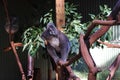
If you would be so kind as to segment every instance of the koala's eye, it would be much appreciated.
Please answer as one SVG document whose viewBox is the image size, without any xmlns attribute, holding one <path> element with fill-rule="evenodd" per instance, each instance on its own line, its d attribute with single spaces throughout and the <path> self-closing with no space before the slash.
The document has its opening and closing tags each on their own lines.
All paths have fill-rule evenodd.
<svg viewBox="0 0 120 80">
<path fill-rule="evenodd" d="M 50 28 L 49 27 L 49 31 L 48 29 L 50 35 L 54 35 L 53 36 L 57 34 L 55 33 L 54 29 Z"/>
</svg>

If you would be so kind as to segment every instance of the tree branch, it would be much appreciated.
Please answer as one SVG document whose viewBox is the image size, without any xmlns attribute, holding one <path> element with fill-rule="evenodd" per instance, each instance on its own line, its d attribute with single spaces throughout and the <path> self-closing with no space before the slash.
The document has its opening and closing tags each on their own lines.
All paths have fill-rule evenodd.
<svg viewBox="0 0 120 80">
<path fill-rule="evenodd" d="M 80 49 L 79 50 L 81 51 L 82 55 L 83 58 L 88 66 L 88 67 L 90 71 L 90 72 L 94 73 L 98 72 L 98 70 L 95 63 L 94 62 L 94 61 L 91 56 L 86 45 L 88 45 L 84 42 L 84 38 L 83 40 L 84 36 L 82 35 L 80 35 Z"/>
<path fill-rule="evenodd" d="M 22 47 L 24 45 L 21 43 L 14 43 L 14 46 L 17 47 Z M 3 50 L 6 52 L 12 49 L 12 47 L 8 47 Z"/>
<path fill-rule="evenodd" d="M 93 21 L 93 23 L 92 22 L 90 26 L 92 26 L 92 27 L 88 28 L 88 32 L 85 34 L 85 38 L 86 40 L 89 40 L 89 43 L 87 44 L 89 48 L 90 47 L 89 45 L 90 45 L 95 42 L 97 39 L 104 35 L 109 29 L 111 27 L 111 25 L 113 25 L 116 22 L 116 20 L 115 21 L 113 20 L 116 16 L 120 10 L 120 5 L 119 5 L 120 4 L 120 0 L 117 3 L 113 9 L 110 15 L 108 16 L 107 20 L 110 20 L 106 22 L 103 21 L 103 23 L 101 23 L 101 21 L 98 20 L 97 22 L 96 21 L 95 22 Z M 65 65 L 69 65 L 71 64 L 77 60 L 81 57 L 81 51 L 79 51 L 79 54 L 71 58 L 71 59 L 68 60 L 67 63 L 65 63 Z M 95 26 L 95 23 L 97 24 L 102 24 L 103 25 L 103 23 L 107 26 L 103 26 L 97 31 L 93 34 L 91 36 L 89 36 L 92 30 L 94 29 Z M 111 23 L 109 24 L 109 23 Z M 90 37 L 88 38 L 88 37 Z M 119 20 L 119 19 L 118 19 Z M 118 22 L 119 22 L 119 21 Z M 100 23 L 99 22 L 100 22 Z"/>
<path fill-rule="evenodd" d="M 89 25 L 86 33 L 84 39 L 87 39 L 90 35 L 91 31 L 97 26 L 95 25 L 100 25 L 111 26 L 115 24 L 116 24 L 116 20 L 104 21 L 106 20 L 93 20 L 90 25 Z"/>
<path fill-rule="evenodd" d="M 12 41 L 10 42 L 11 46 L 11 47 L 15 56 L 16 60 L 20 70 L 22 76 L 22 80 L 26 80 L 26 77 L 24 71 L 22 67 L 22 64 L 21 63 L 18 55 L 14 45 L 14 41 Z"/>
<path fill-rule="evenodd" d="M 89 39 L 90 45 L 93 43 L 99 38 L 103 35 L 109 30 L 110 26 L 102 26 L 99 30 L 92 35 L 91 35 Z M 120 20 L 115 18 L 119 18 L 120 15 L 118 14 L 120 10 L 120 0 L 119 0 L 114 7 L 111 13 L 108 17 L 107 20 L 114 20 L 112 19 Z M 118 22 L 119 22 L 119 21 L 118 20 Z"/>
<path fill-rule="evenodd" d="M 111 44 L 107 42 L 103 42 L 99 40 L 97 41 L 102 44 L 107 46 L 109 48 L 120 48 L 120 45 L 116 44 Z"/>
</svg>

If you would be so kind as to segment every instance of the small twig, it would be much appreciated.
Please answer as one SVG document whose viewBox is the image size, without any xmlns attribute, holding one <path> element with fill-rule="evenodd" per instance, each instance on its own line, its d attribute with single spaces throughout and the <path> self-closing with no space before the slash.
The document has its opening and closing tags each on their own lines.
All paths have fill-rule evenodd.
<svg viewBox="0 0 120 80">
<path fill-rule="evenodd" d="M 18 47 L 22 47 L 24 45 L 21 43 L 14 43 L 15 48 Z M 12 49 L 11 47 L 8 47 L 3 50 L 6 52 Z"/>
<path fill-rule="evenodd" d="M 109 48 L 120 48 L 120 45 L 116 44 L 112 44 L 107 42 L 104 42 L 100 40 L 97 40 L 98 42 L 102 44 L 107 46 Z"/>
</svg>

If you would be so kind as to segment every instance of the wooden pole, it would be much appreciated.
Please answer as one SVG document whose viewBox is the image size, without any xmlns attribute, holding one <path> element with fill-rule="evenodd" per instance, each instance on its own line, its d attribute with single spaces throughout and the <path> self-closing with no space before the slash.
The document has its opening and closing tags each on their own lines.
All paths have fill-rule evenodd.
<svg viewBox="0 0 120 80">
<path fill-rule="evenodd" d="M 64 2 L 66 1 L 62 0 L 56 0 L 56 25 L 59 30 L 62 30 L 62 26 L 66 25 L 65 24 L 65 11 Z"/>
<path fill-rule="evenodd" d="M 63 26 L 65 25 L 65 13 L 64 0 L 56 0 L 56 24 L 57 28 L 61 31 L 63 30 L 62 27 Z M 61 67 L 57 65 L 56 79 L 57 80 L 62 80 L 61 69 Z"/>
</svg>

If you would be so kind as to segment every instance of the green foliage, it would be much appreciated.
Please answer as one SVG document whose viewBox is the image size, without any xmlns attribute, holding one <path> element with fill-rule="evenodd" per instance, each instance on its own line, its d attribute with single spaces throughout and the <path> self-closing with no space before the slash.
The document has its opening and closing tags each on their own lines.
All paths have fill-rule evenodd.
<svg viewBox="0 0 120 80">
<path fill-rule="evenodd" d="M 39 27 L 34 27 L 36 26 L 29 27 L 28 30 L 27 28 L 23 34 L 22 39 L 23 37 L 22 41 L 24 45 L 23 47 L 23 51 L 26 50 L 28 50 L 28 53 L 33 56 L 34 56 L 39 48 L 40 47 L 41 47 L 45 48 L 44 41 L 40 38 L 42 37 L 40 37 L 42 33 L 45 29 L 45 27 L 48 22 L 52 22 L 52 8 L 51 10 L 40 18 L 40 23 L 41 23 Z M 46 51 L 42 51 L 43 53 Z"/>
<path fill-rule="evenodd" d="M 65 11 L 66 15 L 65 13 L 66 21 L 66 23 L 64 29 L 65 34 L 67 35 L 71 43 L 71 53 L 75 53 L 75 54 L 79 52 L 79 46 L 78 41 L 79 35 L 80 33 L 84 33 L 84 28 L 86 28 L 81 25 L 83 24 L 80 24 L 81 18 L 82 18 L 81 14 L 79 14 L 77 13 L 77 9 L 75 5 L 67 3 L 65 5 Z"/>
<path fill-rule="evenodd" d="M 40 35 L 42 32 L 43 31 L 39 28 L 33 26 L 33 27 L 28 28 L 25 32 L 24 32 L 22 41 L 24 45 L 23 48 L 23 52 L 26 48 L 28 51 L 28 53 L 31 53 L 29 54 L 33 56 L 37 51 L 40 46 L 45 47 L 44 42 L 40 37 Z"/>
<path fill-rule="evenodd" d="M 108 70 L 104 70 L 106 71 L 99 72 L 97 76 L 97 79 L 100 80 L 106 80 L 107 76 L 108 76 L 109 72 Z"/>
<path fill-rule="evenodd" d="M 51 10 L 40 18 L 40 21 L 41 25 L 39 26 L 44 26 L 45 27 L 47 23 L 52 22 L 53 22 L 52 16 L 53 16 L 52 12 L 53 12 L 52 8 Z"/>
<path fill-rule="evenodd" d="M 105 20 L 110 13 L 111 12 L 111 8 L 107 8 L 109 7 L 106 5 L 100 6 L 102 5 L 99 6 L 100 12 L 100 13 L 96 15 L 93 14 L 89 14 L 92 20 L 97 19 L 101 20 Z"/>
<path fill-rule="evenodd" d="M 71 45 L 71 53 L 72 55 L 80 53 L 79 52 L 79 45 L 78 41 L 80 33 L 85 34 L 86 31 L 88 26 L 89 25 L 91 21 L 89 21 L 85 23 L 81 23 L 81 21 L 82 15 L 77 12 L 77 9 L 75 5 L 71 4 L 70 4 L 66 2 L 65 5 L 65 11 L 66 23 L 64 27 L 63 25 L 64 29 L 64 32 L 68 37 L 70 41 Z M 26 50 L 27 49 L 30 54 L 33 55 L 37 52 L 37 50 L 39 47 L 40 46 L 44 47 L 44 44 L 41 38 L 40 37 L 41 34 L 45 28 L 46 24 L 49 22 L 53 22 L 53 21 L 52 17 L 53 19 L 52 8 L 51 10 L 40 18 L 40 23 L 41 23 L 39 27 L 38 28 L 36 27 L 31 27 L 26 30 L 25 31 L 23 35 L 23 40 L 22 40 L 24 45 L 23 50 Z M 90 15 L 92 20 L 95 19 L 106 19 L 107 16 L 110 12 L 110 7 L 109 9 L 106 5 L 102 6 L 104 7 L 100 6 L 100 11 L 101 11 L 98 15 L 90 14 L 88 15 Z M 100 38 L 102 41 L 107 40 L 109 40 L 111 36 L 111 32 L 109 32 L 104 35 L 104 36 Z M 91 34 L 93 33 L 100 28 L 99 26 L 97 27 L 93 30 Z M 97 43 L 96 43 L 92 46 L 101 46 Z"/>
</svg>

